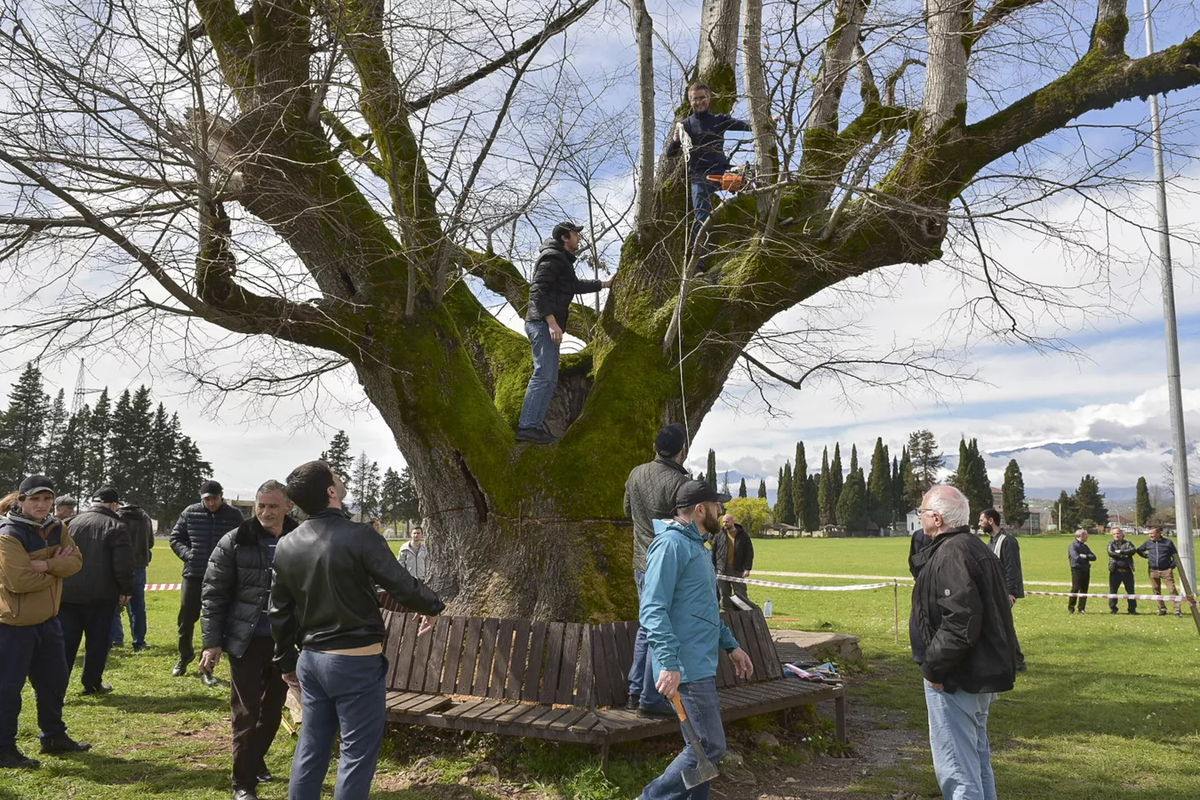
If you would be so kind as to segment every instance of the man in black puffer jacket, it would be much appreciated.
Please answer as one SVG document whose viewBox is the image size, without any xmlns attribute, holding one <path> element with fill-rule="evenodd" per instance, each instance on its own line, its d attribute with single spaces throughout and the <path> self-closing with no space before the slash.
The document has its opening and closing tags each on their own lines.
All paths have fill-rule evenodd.
<svg viewBox="0 0 1200 800">
<path fill-rule="evenodd" d="M 570 304 L 576 293 L 594 293 L 610 286 L 612 282 L 580 279 L 576 276 L 574 265 L 581 242 L 580 227 L 569 221 L 554 226 L 551 239 L 544 242 L 531 280 L 525 327 L 533 352 L 533 372 L 528 384 L 518 424 L 516 439 L 545 445 L 555 440 L 543 424 L 557 385 L 560 347 L 567 324 Z"/>
<path fill-rule="evenodd" d="M 94 494 L 91 508 L 69 520 L 70 530 L 83 558 L 83 568 L 63 582 L 63 592 L 59 618 L 62 627 L 68 672 L 72 667 L 82 639 L 86 641 L 82 678 L 83 694 L 107 694 L 113 687 L 103 683 L 103 674 L 111 647 L 112 629 L 116 610 L 127 602 L 133 591 L 133 555 L 126 526 L 116 513 L 119 504 L 119 493 L 111 487 L 103 487 Z"/>
<path fill-rule="evenodd" d="M 188 506 L 180 516 L 170 536 L 171 549 L 184 562 L 180 612 L 177 619 L 179 659 L 172 671 L 173 677 L 183 676 L 195 655 L 193 640 L 194 628 L 201 615 L 202 584 L 211 553 L 222 536 L 240 526 L 244 520 L 240 511 L 223 502 L 223 487 L 214 479 L 203 483 L 200 490 L 201 502 Z M 216 679 L 201 667 L 201 678 L 207 686 L 216 685 Z"/>
<path fill-rule="evenodd" d="M 920 511 L 921 524 L 933 543 L 913 555 L 911 566 L 917 575 L 912 598 L 913 623 L 925 652 L 921 664 L 928 712 L 931 748 L 936 775 L 944 797 L 996 797 L 987 730 L 988 713 L 997 693 L 1013 689 L 1016 671 L 1016 637 L 1002 564 L 986 544 L 970 533 L 968 499 L 954 487 L 936 486 L 925 494 Z"/>
<path fill-rule="evenodd" d="M 279 540 L 299 525 L 289 514 L 293 506 L 280 482 L 269 480 L 256 491 L 255 516 L 221 538 L 213 552 L 203 580 L 201 629 L 203 648 L 201 668 L 211 674 L 219 662 L 223 650 L 230 658 L 233 759 L 233 786 L 235 800 L 254 800 L 258 782 L 272 780 L 264 760 L 280 724 L 288 687 L 273 662 L 274 647 L 268 615 L 274 556 Z"/>
</svg>

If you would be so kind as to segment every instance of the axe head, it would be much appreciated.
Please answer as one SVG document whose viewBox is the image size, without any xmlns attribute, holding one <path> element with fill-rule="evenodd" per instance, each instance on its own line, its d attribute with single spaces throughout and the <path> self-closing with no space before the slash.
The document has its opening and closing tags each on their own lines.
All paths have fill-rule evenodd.
<svg viewBox="0 0 1200 800">
<path fill-rule="evenodd" d="M 692 748 L 698 759 L 697 768 L 683 770 L 681 774 L 685 787 L 689 790 L 714 779 L 719 776 L 719 770 L 712 763 L 702 749 Z"/>
</svg>

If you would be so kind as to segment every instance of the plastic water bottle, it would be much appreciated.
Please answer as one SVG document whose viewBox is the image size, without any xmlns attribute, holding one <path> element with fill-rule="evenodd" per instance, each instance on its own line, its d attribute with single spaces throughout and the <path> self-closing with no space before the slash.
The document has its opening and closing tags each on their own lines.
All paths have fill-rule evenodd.
<svg viewBox="0 0 1200 800">
<path fill-rule="evenodd" d="M 763 606 L 763 613 L 765 618 L 771 618 L 773 605 L 772 604 L 772 600 L 768 598 L 765 602 Z"/>
</svg>

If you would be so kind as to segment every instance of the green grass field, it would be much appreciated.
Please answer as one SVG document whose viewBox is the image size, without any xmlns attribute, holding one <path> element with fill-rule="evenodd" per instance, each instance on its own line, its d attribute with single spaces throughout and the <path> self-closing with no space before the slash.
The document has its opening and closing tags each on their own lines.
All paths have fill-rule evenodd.
<svg viewBox="0 0 1200 800">
<path fill-rule="evenodd" d="M 1088 615 L 1067 617 L 1064 598 L 1030 597 L 1018 603 L 1014 616 L 1030 669 L 993 708 L 991 727 L 1000 796 L 1053 800 L 1200 798 L 1198 714 L 1200 697 L 1200 639 L 1190 618 L 1157 617 L 1146 602 L 1141 616 L 1109 616 L 1105 601 L 1094 601 Z M 141 654 L 115 650 L 106 677 L 117 691 L 105 699 L 80 697 L 77 668 L 65 711 L 72 736 L 95 744 L 92 752 L 68 758 L 45 758 L 38 772 L 0 772 L 0 800 L 55 798 L 220 798 L 229 796 L 228 687 L 206 689 L 195 676 L 171 679 L 177 593 L 159 592 L 148 595 L 151 651 Z M 393 732 L 386 741 L 374 797 L 411 800 L 462 796 L 464 777 L 476 797 L 630 798 L 670 757 L 672 742 L 615 749 L 611 782 L 601 779 L 595 751 L 486 737 L 449 737 L 411 730 Z M 757 603 L 772 598 L 775 616 L 797 619 L 774 626 L 847 632 L 860 636 L 868 666 L 854 672 L 850 701 L 903 713 L 913 729 L 923 729 L 925 713 L 918 672 L 907 656 L 908 590 L 899 589 L 900 641 L 895 642 L 892 589 L 839 593 L 753 588 L 749 594 Z M 907 540 L 802 540 L 756 541 L 757 571 L 906 576 Z M 900 768 L 864 777 L 856 788 L 865 797 L 887 797 L 898 792 L 937 793 L 927 751 Z M 1065 582 L 1067 536 L 1021 538 L 1027 581 Z M 160 540 L 149 576 L 151 582 L 178 582 L 179 564 Z M 37 753 L 33 692 L 27 689 L 20 733 L 22 749 Z M 287 774 L 294 741 L 282 730 L 267 760 L 275 774 Z M 507 786 L 514 776 L 525 793 L 501 791 L 474 767 L 484 759 L 501 765 Z M 809 585 L 868 582 L 830 578 L 770 578 Z M 261 797 L 274 800 L 286 797 L 285 784 L 260 786 Z M 1103 555 L 1094 572 L 1093 590 L 1106 591 Z M 1139 563 L 1138 591 L 1146 591 L 1145 566 Z M 1104 541 L 1095 537 L 1092 549 L 1101 553 Z"/>
</svg>

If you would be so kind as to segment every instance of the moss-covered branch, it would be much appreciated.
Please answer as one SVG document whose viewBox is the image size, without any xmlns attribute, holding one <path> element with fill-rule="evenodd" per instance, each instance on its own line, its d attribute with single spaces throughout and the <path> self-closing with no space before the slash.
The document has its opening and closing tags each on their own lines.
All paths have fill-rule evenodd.
<svg viewBox="0 0 1200 800">
<path fill-rule="evenodd" d="M 246 21 L 238 11 L 234 0 L 195 0 L 195 4 L 202 21 L 202 28 L 209 38 L 217 56 L 225 84 L 230 87 L 244 111 L 254 106 L 254 65 L 252 55 L 253 47 Z M 180 45 L 181 53 L 185 48 L 186 38 Z"/>
</svg>

